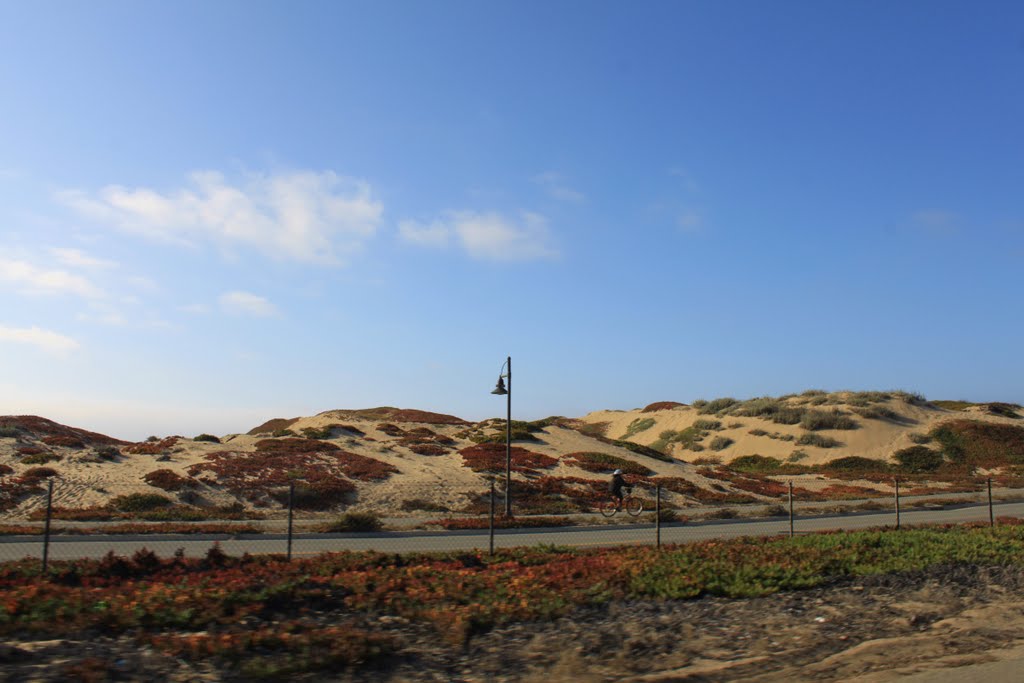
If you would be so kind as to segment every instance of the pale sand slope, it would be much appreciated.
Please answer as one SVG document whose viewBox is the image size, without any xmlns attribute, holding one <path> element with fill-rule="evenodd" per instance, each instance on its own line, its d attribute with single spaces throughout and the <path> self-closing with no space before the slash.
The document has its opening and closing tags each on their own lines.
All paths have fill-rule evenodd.
<svg viewBox="0 0 1024 683">
<path fill-rule="evenodd" d="M 640 409 L 625 411 L 595 411 L 580 419 L 589 424 L 607 423 L 606 437 L 623 439 L 634 420 L 654 419 L 654 425 L 629 437 L 629 441 L 648 446 L 656 442 L 665 430 L 680 431 L 690 427 L 699 419 L 721 421 L 722 429 L 709 432 L 701 443 L 706 448 L 699 452 L 683 448 L 680 444 L 673 444 L 668 452 L 675 458 L 690 462 L 700 458 L 717 458 L 726 464 L 737 457 L 755 454 L 786 460 L 797 450 L 807 455 L 796 462 L 807 465 L 821 464 L 840 457 L 853 456 L 890 460 L 895 451 L 916 445 L 910 434 L 925 434 L 942 422 L 957 419 L 966 419 L 1020 425 L 1020 420 L 988 414 L 982 410 L 952 411 L 933 407 L 912 405 L 898 399 L 873 404 L 891 409 L 905 419 L 899 422 L 879 419 L 868 419 L 855 414 L 847 404 L 812 405 L 800 397 L 787 400 L 791 405 L 827 411 L 837 409 L 847 414 L 858 423 L 858 428 L 851 430 L 821 430 L 815 433 L 841 441 L 841 446 L 826 448 L 809 445 L 797 445 L 797 439 L 809 431 L 798 425 L 777 424 L 762 418 L 729 415 L 701 414 L 693 407 L 685 406 L 645 413 Z M 717 435 L 732 439 L 733 443 L 718 452 L 708 446 Z M 794 438 L 787 442 L 771 435 L 789 435 Z M 754 429 L 764 430 L 768 435 L 749 434 Z M 842 394 L 836 394 L 837 399 L 842 400 Z"/>
<path fill-rule="evenodd" d="M 391 515 L 400 515 L 402 501 L 417 499 L 456 508 L 489 487 L 490 475 L 467 468 L 458 450 L 475 444 L 465 437 L 467 426 L 393 422 L 405 431 L 425 427 L 456 442 L 445 455 L 421 456 L 400 443 L 401 439 L 378 430 L 381 420 L 366 420 L 340 411 L 330 411 L 297 420 L 290 428 L 298 434 L 305 428 L 323 428 L 341 423 L 365 432 L 365 437 L 336 428 L 329 442 L 346 451 L 394 465 L 398 472 L 382 482 L 356 482 L 359 490 L 358 502 L 349 509 L 384 511 Z M 253 452 L 256 443 L 270 435 L 226 435 L 219 444 L 182 438 L 160 455 L 124 453 L 114 461 L 97 460 L 90 449 L 74 449 L 44 445 L 37 440 L 0 438 L 0 463 L 13 467 L 15 477 L 35 466 L 23 464 L 15 449 L 26 444 L 42 448 L 62 459 L 44 464 L 60 475 L 54 490 L 54 505 L 70 509 L 103 506 L 115 496 L 139 492 L 175 496 L 144 482 L 144 475 L 155 470 L 167 469 L 187 478 L 189 467 L 204 462 L 207 455 L 217 451 Z M 565 428 L 552 426 L 537 435 L 542 442 L 517 442 L 513 445 L 560 459 L 567 454 L 580 451 L 602 452 L 642 464 L 659 476 L 681 477 L 703 488 L 710 488 L 713 483 L 697 473 L 697 468 L 684 462 L 666 462 L 639 455 Z M 540 471 L 545 476 L 607 481 L 610 472 L 593 473 L 562 461 L 554 467 Z M 202 486 L 198 491 L 204 504 L 226 505 L 237 502 L 235 497 L 213 486 Z M 24 500 L 18 507 L 0 516 L 7 519 L 18 519 L 44 505 L 44 495 L 35 495 Z M 727 483 L 714 482 L 715 486 L 731 490 Z M 514 472 L 514 480 L 523 479 L 523 475 Z M 666 501 L 674 496 L 666 493 Z"/>
</svg>

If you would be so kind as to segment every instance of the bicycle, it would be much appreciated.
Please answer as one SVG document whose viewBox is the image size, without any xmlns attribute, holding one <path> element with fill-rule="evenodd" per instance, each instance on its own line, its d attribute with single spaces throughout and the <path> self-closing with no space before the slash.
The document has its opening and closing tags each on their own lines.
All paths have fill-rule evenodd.
<svg viewBox="0 0 1024 683">
<path fill-rule="evenodd" d="M 608 500 L 602 502 L 599 506 L 599 510 L 604 517 L 611 518 L 622 509 L 630 516 L 637 517 L 642 513 L 644 508 L 642 500 L 632 494 L 632 489 L 626 489 L 622 501 L 622 505 L 620 509 L 618 500 L 614 497 Z"/>
</svg>

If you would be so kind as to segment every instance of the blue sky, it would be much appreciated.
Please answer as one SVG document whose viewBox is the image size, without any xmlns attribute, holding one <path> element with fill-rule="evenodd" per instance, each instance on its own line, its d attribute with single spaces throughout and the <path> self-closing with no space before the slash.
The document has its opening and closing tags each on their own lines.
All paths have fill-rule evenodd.
<svg viewBox="0 0 1024 683">
<path fill-rule="evenodd" d="M 530 418 L 727 395 L 742 397 L 813 389 L 908 389 L 935 397 L 1024 402 L 1024 315 L 1024 6 L 1017 2 L 585 2 L 11 2 L 0 4 L 0 413 L 34 413 L 130 439 L 152 434 L 244 431 L 266 418 L 381 405 L 437 410 L 475 419 L 503 414 L 503 401 L 489 394 L 506 354 L 513 355 L 515 417 Z"/>
</svg>

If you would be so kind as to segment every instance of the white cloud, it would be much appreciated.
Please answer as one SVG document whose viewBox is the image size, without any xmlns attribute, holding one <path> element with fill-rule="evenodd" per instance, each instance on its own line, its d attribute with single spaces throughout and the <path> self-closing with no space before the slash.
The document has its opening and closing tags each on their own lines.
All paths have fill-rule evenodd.
<svg viewBox="0 0 1024 683">
<path fill-rule="evenodd" d="M 233 291 L 222 294 L 218 299 L 223 310 L 231 314 L 240 315 L 248 315 L 260 317 L 267 317 L 277 315 L 278 309 L 268 299 L 243 291 Z"/>
<path fill-rule="evenodd" d="M 16 328 L 0 325 L 0 341 L 4 341 L 31 345 L 53 354 L 64 355 L 79 348 L 79 343 L 71 338 L 52 331 L 42 329 L 35 326 L 28 328 Z"/>
<path fill-rule="evenodd" d="M 81 190 L 60 192 L 58 199 L 83 214 L 122 230 L 165 242 L 190 245 L 210 240 L 225 246 L 244 245 L 263 251 L 274 257 L 304 262 L 337 264 L 374 236 L 380 223 L 384 206 L 374 198 L 369 183 L 330 172 L 303 171 L 274 175 L 250 174 L 238 185 L 230 184 L 218 171 L 201 171 L 190 174 L 187 187 L 164 193 L 148 188 L 128 188 L 116 185 L 107 186 L 93 196 Z"/>
<path fill-rule="evenodd" d="M 208 305 L 202 304 L 190 304 L 188 305 L 181 306 L 177 309 L 187 314 L 202 315 L 209 314 L 211 311 Z"/>
<path fill-rule="evenodd" d="M 563 201 L 574 202 L 581 202 L 585 200 L 584 194 L 568 186 L 563 176 L 557 172 L 551 171 L 547 171 L 533 177 L 533 181 L 543 187 L 550 197 Z"/>
<path fill-rule="evenodd" d="M 400 226 L 400 238 L 417 245 L 440 247 L 453 240 L 473 258 L 485 260 L 514 261 L 543 259 L 557 256 L 557 251 L 549 245 L 550 241 L 546 219 L 539 214 L 523 212 L 517 221 L 493 212 L 485 213 L 466 211 L 448 212 L 443 219 L 427 224 L 404 220 Z"/>
<path fill-rule="evenodd" d="M 399 222 L 399 231 L 401 239 L 412 244 L 429 247 L 444 247 L 448 245 L 451 232 L 450 226 L 441 221 L 435 221 L 426 225 L 407 220 Z"/>
<path fill-rule="evenodd" d="M 74 267 L 92 269 L 109 269 L 117 266 L 116 262 L 93 257 L 80 250 L 71 248 L 53 248 L 49 251 L 59 262 L 67 266 Z"/>
<path fill-rule="evenodd" d="M 72 294 L 86 298 L 99 298 L 103 296 L 102 291 L 85 278 L 62 270 L 44 269 L 22 260 L 16 260 L 0 258 L 0 282 L 11 283 L 30 293 L 61 294 Z"/>
</svg>

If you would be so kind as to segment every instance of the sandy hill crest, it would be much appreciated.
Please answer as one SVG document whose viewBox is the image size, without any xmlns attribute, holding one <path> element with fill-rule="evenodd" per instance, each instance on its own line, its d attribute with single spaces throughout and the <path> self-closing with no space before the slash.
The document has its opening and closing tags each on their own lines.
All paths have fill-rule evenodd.
<svg viewBox="0 0 1024 683">
<path fill-rule="evenodd" d="M 134 494 L 159 494 L 182 506 L 279 510 L 290 483 L 297 481 L 301 506 L 308 510 L 371 510 L 390 516 L 480 512 L 492 479 L 503 480 L 505 424 L 500 418 L 474 423 L 450 415 L 389 407 L 357 410 L 330 410 L 312 416 L 270 420 L 242 435 L 155 438 L 132 444 L 35 416 L 0 417 L 0 512 L 11 518 L 37 510 L 46 478 L 57 476 L 56 505 L 76 509 L 116 506 Z M 929 401 L 904 392 L 809 392 L 800 395 L 746 400 L 720 399 L 683 404 L 665 401 L 632 411 L 599 411 L 578 419 L 556 417 L 512 424 L 514 484 L 520 514 L 574 513 L 592 510 L 595 501 L 604 498 L 610 470 L 622 468 L 630 479 L 661 483 L 667 504 L 679 507 L 708 503 L 775 502 L 783 489 L 779 483 L 749 472 L 736 472 L 722 466 L 753 455 L 790 466 L 818 465 L 849 456 L 892 462 L 903 450 L 917 446 L 941 461 L 944 449 L 966 442 L 967 456 L 981 462 L 990 456 L 1024 464 L 1024 426 L 1019 405 Z"/>
<path fill-rule="evenodd" d="M 785 463 L 818 466 L 839 458 L 856 456 L 892 462 L 895 453 L 930 441 L 932 432 L 942 423 L 967 420 L 1015 427 L 1023 424 L 1021 405 L 956 401 L 929 401 L 918 395 L 900 391 L 878 392 L 826 392 L 814 390 L 795 395 L 737 400 L 729 397 L 689 404 L 667 401 L 628 411 L 595 411 L 580 419 L 594 432 L 648 446 L 683 461 L 700 464 L 727 463 L 741 457 L 755 455 L 775 458 Z"/>
</svg>

